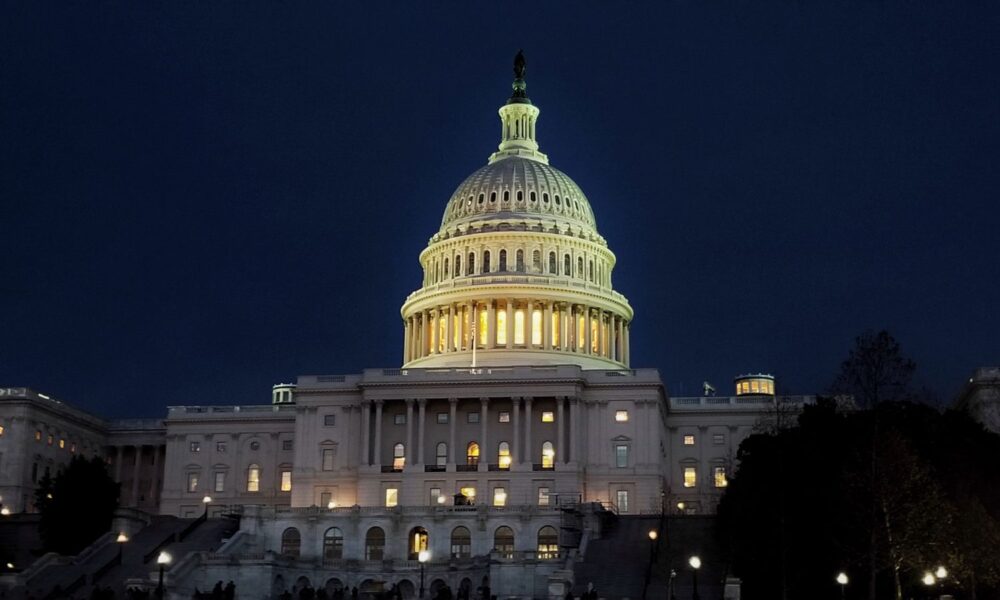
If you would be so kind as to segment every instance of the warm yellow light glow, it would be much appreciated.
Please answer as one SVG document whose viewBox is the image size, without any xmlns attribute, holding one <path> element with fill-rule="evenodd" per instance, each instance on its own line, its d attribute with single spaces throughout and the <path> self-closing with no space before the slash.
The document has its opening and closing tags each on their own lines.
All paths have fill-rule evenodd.
<svg viewBox="0 0 1000 600">
<path fill-rule="evenodd" d="M 338 506 L 337 505 L 336 501 L 332 500 L 330 500 L 327 505 L 327 508 L 331 510 L 336 508 Z"/>
<path fill-rule="evenodd" d="M 258 466 L 253 466 L 248 469 L 247 488 L 247 492 L 259 492 L 260 476 L 260 470 Z"/>
<path fill-rule="evenodd" d="M 445 504 L 446 500 L 445 496 L 441 495 L 437 496 L 437 503 L 442 505 Z"/>
<path fill-rule="evenodd" d="M 525 342 L 525 311 L 521 309 L 517 309 L 514 313 L 514 343 L 522 346 Z"/>
<path fill-rule="evenodd" d="M 654 540 L 655 541 L 658 537 L 658 532 L 655 530 L 651 530 L 648 532 L 648 536 L 650 540 Z"/>
<path fill-rule="evenodd" d="M 444 352 L 447 340 L 447 321 L 446 316 L 442 315 L 438 317 L 438 352 Z"/>
<path fill-rule="evenodd" d="M 691 567 L 696 570 L 700 568 L 702 564 L 701 559 L 697 556 L 691 556 L 688 562 Z"/>
<path fill-rule="evenodd" d="M 285 492 L 290 492 L 292 488 L 292 471 L 281 471 L 280 491 Z"/>
<path fill-rule="evenodd" d="M 923 576 L 921 580 L 924 585 L 930 586 L 935 585 L 936 581 L 934 574 L 928 571 Z"/>
<path fill-rule="evenodd" d="M 543 411 L 541 414 L 541 422 L 550 423 L 554 422 L 554 413 L 551 411 Z"/>
<path fill-rule="evenodd" d="M 500 469 L 509 469 L 511 462 L 511 457 L 510 453 L 509 446 L 506 442 L 500 443 L 498 454 L 498 461 Z"/>
<path fill-rule="evenodd" d="M 599 349 L 599 326 L 597 318 L 591 318 L 591 353 L 596 354 Z"/>
<path fill-rule="evenodd" d="M 714 484 L 716 488 L 722 488 L 727 487 L 728 481 L 726 475 L 726 471 L 724 467 L 714 467 Z"/>
<path fill-rule="evenodd" d="M 683 511 L 685 507 L 685 503 L 682 501 L 680 502 L 678 502 L 677 505 L 678 510 L 682 510 Z"/>
<path fill-rule="evenodd" d="M 937 579 L 941 580 L 946 578 L 948 576 L 948 572 L 944 566 L 939 566 L 934 573 Z"/>
<path fill-rule="evenodd" d="M 116 540 L 117 543 L 124 543 L 129 541 L 128 537 L 124 532 L 120 532 L 117 537 Z"/>
<path fill-rule="evenodd" d="M 478 464 L 480 455 L 480 449 L 478 443 L 474 442 L 470 442 L 467 448 L 467 464 L 472 465 Z"/>
<path fill-rule="evenodd" d="M 461 495 L 465 496 L 466 498 L 473 499 L 476 497 L 476 487 L 461 487 L 460 490 Z"/>
<path fill-rule="evenodd" d="M 507 341 L 507 314 L 506 309 L 498 309 L 496 312 L 496 341 L 497 345 L 506 345 Z"/>
<path fill-rule="evenodd" d="M 694 435 L 684 435 L 683 440 L 683 444 L 686 445 L 694 445 L 695 443 L 695 439 Z"/>
<path fill-rule="evenodd" d="M 627 410 L 617 410 L 615 414 L 615 422 L 627 422 L 629 419 L 629 415 Z"/>
<path fill-rule="evenodd" d="M 414 533 L 413 542 L 413 550 L 419 553 L 427 551 L 428 545 L 428 541 L 429 537 L 427 533 L 423 531 L 418 531 Z"/>
<path fill-rule="evenodd" d="M 11 513 L 10 509 L 6 507 L 2 507 L 4 508 L 0 508 L 0 515 L 7 516 L 9 516 Z"/>
<path fill-rule="evenodd" d="M 494 489 L 493 506 L 505 506 L 506 504 L 507 495 L 504 488 L 499 487 Z"/>
<path fill-rule="evenodd" d="M 583 350 L 585 347 L 585 331 L 586 323 L 584 315 L 578 315 L 577 324 L 577 346 L 578 350 Z"/>
<path fill-rule="evenodd" d="M 452 349 L 460 349 L 460 342 L 462 327 L 462 323 L 457 313 L 453 315 L 453 330 Z"/>
<path fill-rule="evenodd" d="M 836 577 L 836 582 L 842 586 L 847 584 L 849 580 L 847 575 L 843 572 L 840 572 Z"/>
<path fill-rule="evenodd" d="M 397 506 L 398 502 L 398 488 L 387 488 L 385 491 L 385 507 L 393 507 Z"/>
<path fill-rule="evenodd" d="M 683 474 L 683 484 L 685 488 L 692 488 L 696 486 L 697 480 L 696 469 L 693 467 L 685 467 Z"/>
<path fill-rule="evenodd" d="M 542 311 L 537 309 L 532 311 L 531 320 L 532 327 L 531 340 L 531 344 L 536 345 L 541 345 L 543 334 L 542 328 L 543 324 L 543 316 Z"/>
<path fill-rule="evenodd" d="M 418 558 L 419 562 L 424 563 L 428 562 L 430 559 L 430 552 L 425 549 L 418 552 Z"/>
<path fill-rule="evenodd" d="M 552 334 L 552 347 L 558 348 L 560 344 L 560 333 L 561 317 L 558 312 L 554 311 L 552 314 L 551 330 Z"/>
<path fill-rule="evenodd" d="M 478 331 L 476 337 L 476 342 L 479 347 L 484 347 L 488 336 L 488 311 L 483 307 L 481 307 L 478 314 Z"/>
<path fill-rule="evenodd" d="M 202 500 L 203 504 L 207 504 L 212 502 L 213 500 L 211 496 L 207 495 L 205 495 Z"/>
<path fill-rule="evenodd" d="M 172 563 L 172 555 L 165 551 L 161 551 L 158 556 L 156 562 L 160 565 L 166 565 Z"/>
<path fill-rule="evenodd" d="M 546 442 L 543 444 L 542 455 L 542 468 L 551 468 L 554 466 L 554 462 L 555 452 L 551 442 Z"/>
</svg>

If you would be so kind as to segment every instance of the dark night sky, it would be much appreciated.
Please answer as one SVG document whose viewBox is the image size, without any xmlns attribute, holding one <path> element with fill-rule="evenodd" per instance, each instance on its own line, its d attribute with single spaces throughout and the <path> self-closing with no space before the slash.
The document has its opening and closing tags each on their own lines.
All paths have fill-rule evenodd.
<svg viewBox="0 0 1000 600">
<path fill-rule="evenodd" d="M 495 149 L 500 129 L 496 110 L 509 94 L 511 57 L 522 46 L 528 59 L 528 94 L 543 109 L 537 130 L 543 152 L 581 185 L 619 262 L 613 280 L 634 306 L 633 366 L 659 368 L 673 395 L 697 393 L 703 378 L 727 391 L 738 371 L 773 371 L 786 392 L 824 391 L 858 332 L 887 327 L 918 364 L 918 382 L 947 400 L 975 367 L 1000 363 L 1000 252 L 997 240 L 1000 179 L 1000 10 L 998 3 L 512 3 L 395 3 L 380 5 L 181 1 L 161 3 L 5 3 L 0 24 L 0 384 L 29 386 L 107 416 L 154 416 L 168 404 L 268 403 L 271 384 L 303 374 L 342 373 L 400 364 L 402 330 L 397 311 L 408 292 L 420 285 L 418 254 L 435 231 L 453 189 Z"/>
</svg>

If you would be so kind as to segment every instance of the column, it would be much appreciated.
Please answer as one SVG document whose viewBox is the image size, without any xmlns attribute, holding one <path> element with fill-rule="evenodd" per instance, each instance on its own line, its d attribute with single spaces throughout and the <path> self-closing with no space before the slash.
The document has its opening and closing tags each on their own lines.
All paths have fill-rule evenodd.
<svg viewBox="0 0 1000 600">
<path fill-rule="evenodd" d="M 158 467 L 160 450 L 160 446 L 157 445 L 153 446 L 152 461 L 152 467 L 149 490 L 149 499 L 154 507 L 158 507 L 157 477 L 158 479 Z M 207 488 L 206 490 L 213 488 Z"/>
<path fill-rule="evenodd" d="M 473 335 L 473 329 L 477 324 L 475 318 L 475 302 L 470 302 L 466 304 L 465 311 L 465 330 L 460 342 L 463 346 L 465 350 L 471 351 L 471 346 L 470 345 Z"/>
<path fill-rule="evenodd" d="M 121 446 L 115 446 L 115 458 L 116 468 L 115 481 L 120 484 L 122 481 L 122 460 L 124 455 L 123 450 Z"/>
<path fill-rule="evenodd" d="M 449 398 L 449 441 L 449 461 L 452 465 L 456 464 L 456 452 L 455 448 L 456 442 L 456 432 L 457 398 Z"/>
<path fill-rule="evenodd" d="M 439 322 L 438 324 L 439 311 L 435 309 L 431 311 L 431 329 L 430 334 L 431 346 L 429 354 L 433 355 L 438 353 L 439 343 Z"/>
<path fill-rule="evenodd" d="M 557 407 L 557 412 L 556 417 L 558 434 L 557 441 L 556 456 L 562 458 L 558 462 L 566 463 L 568 458 L 569 453 L 567 452 L 565 431 L 564 412 L 565 397 L 556 397 Z"/>
<path fill-rule="evenodd" d="M 607 356 L 607 333 L 608 329 L 606 320 L 605 319 L 605 311 L 601 310 L 598 310 L 598 321 L 599 343 L 598 353 L 602 356 Z"/>
<path fill-rule="evenodd" d="M 446 326 L 446 338 L 444 341 L 444 349 L 445 353 L 449 353 L 453 351 L 452 346 L 454 338 L 454 325 L 455 305 L 453 303 L 448 306 L 446 318 L 447 319 Z"/>
<path fill-rule="evenodd" d="M 404 364 L 410 360 L 410 342 L 411 344 L 410 335 L 411 337 L 410 319 L 408 318 L 403 322 L 404 328 L 404 338 L 403 361 Z"/>
<path fill-rule="evenodd" d="M 140 445 L 135 447 L 135 461 L 133 471 L 133 477 L 131 489 L 131 506 L 138 507 L 138 497 L 139 481 L 141 462 L 142 446 Z"/>
<path fill-rule="evenodd" d="M 630 323 L 623 323 L 623 332 L 624 336 L 623 345 L 623 361 L 626 366 L 630 366 Z"/>
<path fill-rule="evenodd" d="M 589 307 L 583 306 L 584 322 L 584 354 L 591 354 L 592 342 L 592 337 L 591 312 Z"/>
<path fill-rule="evenodd" d="M 525 337 L 525 346 L 530 349 L 536 347 L 533 343 L 533 319 L 534 303 L 532 300 L 528 300 L 527 304 L 526 317 L 524 325 L 525 329 L 524 333 Z"/>
<path fill-rule="evenodd" d="M 582 406 L 582 402 L 577 398 L 570 398 L 570 417 L 571 421 L 570 436 L 571 451 L 570 456 L 571 460 L 579 464 L 580 462 L 579 455 L 580 449 L 579 441 L 581 434 L 579 415 Z"/>
<path fill-rule="evenodd" d="M 418 400 L 419 413 L 418 422 L 418 441 L 417 456 L 418 464 L 425 465 L 425 459 L 424 455 L 425 449 L 425 430 L 426 408 L 427 400 L 422 398 Z"/>
<path fill-rule="evenodd" d="M 375 421 L 374 451 L 373 454 L 373 464 L 380 467 L 382 463 L 382 457 L 381 453 L 382 449 L 382 418 L 383 400 L 376 400 L 375 403 L 376 408 Z"/>
<path fill-rule="evenodd" d="M 480 460 L 479 471 L 487 471 L 489 463 L 495 455 L 489 446 L 488 437 L 488 397 L 481 397 L 480 427 L 481 431 L 480 436 Z"/>
<path fill-rule="evenodd" d="M 496 313 L 494 303 L 494 301 L 489 300 L 486 307 L 487 313 L 487 339 L 482 341 L 484 348 L 491 349 L 495 347 L 496 335 Z"/>
<path fill-rule="evenodd" d="M 560 330 L 560 350 L 565 351 L 571 347 L 570 344 L 571 334 L 568 325 L 570 321 L 570 311 L 566 310 L 570 307 L 564 304 L 560 304 L 559 308 L 561 329 Z"/>
<path fill-rule="evenodd" d="M 618 317 L 612 313 L 610 316 L 610 323 L 611 325 L 609 337 L 610 341 L 609 357 L 613 360 L 617 360 L 617 345 Z"/>
<path fill-rule="evenodd" d="M 361 405 L 361 415 L 362 437 L 361 458 L 360 465 L 365 466 L 370 465 L 370 406 L 370 401 L 366 400 L 362 400 Z"/>
<path fill-rule="evenodd" d="M 552 341 L 552 329 L 554 320 L 553 315 L 553 302 L 545 302 L 543 310 L 543 348 L 546 350 L 551 350 L 553 346 Z"/>
<path fill-rule="evenodd" d="M 405 456 L 406 458 L 405 462 L 406 466 L 410 466 L 412 462 L 411 458 L 415 458 L 416 456 L 413 445 L 413 409 L 414 399 L 410 398 L 405 399 L 406 407 L 406 425 L 407 429 L 406 436 Z"/>
<path fill-rule="evenodd" d="M 514 345 L 514 328 L 513 305 L 513 301 L 507 298 L 506 303 L 506 348 L 511 349 Z"/>
<path fill-rule="evenodd" d="M 520 464 L 522 461 L 522 454 L 520 444 L 520 397 L 512 397 L 513 419 L 513 444 L 511 449 L 512 455 L 512 463 Z"/>
<path fill-rule="evenodd" d="M 533 463 L 534 458 L 532 454 L 531 426 L 532 420 L 532 397 L 524 397 L 525 409 L 525 427 L 524 454 L 529 464 Z"/>
</svg>

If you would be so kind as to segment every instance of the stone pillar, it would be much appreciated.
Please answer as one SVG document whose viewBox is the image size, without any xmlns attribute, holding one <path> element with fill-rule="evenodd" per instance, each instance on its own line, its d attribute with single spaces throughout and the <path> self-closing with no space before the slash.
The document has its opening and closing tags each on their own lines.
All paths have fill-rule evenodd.
<svg viewBox="0 0 1000 600">
<path fill-rule="evenodd" d="M 139 480 L 141 464 L 142 445 L 135 446 L 135 461 L 133 469 L 133 477 L 131 489 L 131 506 L 138 507 L 138 500 Z"/>
<path fill-rule="evenodd" d="M 512 463 L 519 464 L 522 462 L 522 455 L 520 443 L 520 397 L 512 397 L 513 421 L 513 444 L 511 449 L 512 455 Z"/>
<path fill-rule="evenodd" d="M 407 363 L 410 359 L 411 330 L 410 323 L 410 319 L 408 318 L 403 322 L 404 330 L 404 341 L 403 360 L 403 364 Z"/>
<path fill-rule="evenodd" d="M 373 456 L 373 464 L 380 467 L 382 463 L 381 459 L 382 443 L 382 420 L 383 400 L 376 400 L 375 403 L 376 408 L 375 419 L 374 449 Z"/>
<path fill-rule="evenodd" d="M 528 300 L 527 304 L 526 317 L 524 325 L 525 329 L 524 333 L 525 337 L 525 346 L 530 349 L 536 348 L 533 342 L 533 321 L 534 303 L 532 300 Z"/>
<path fill-rule="evenodd" d="M 564 416 L 564 406 L 566 399 L 563 397 L 556 397 L 557 407 L 557 412 L 556 416 L 558 433 L 557 442 L 556 457 L 562 457 L 561 463 L 569 462 L 567 461 L 569 453 L 567 452 L 566 443 Z"/>
<path fill-rule="evenodd" d="M 488 471 L 488 465 L 491 459 L 490 457 L 495 455 L 490 449 L 488 439 L 488 397 L 481 397 L 480 427 L 481 431 L 480 436 L 480 460 L 479 471 Z"/>
<path fill-rule="evenodd" d="M 626 366 L 630 366 L 630 323 L 624 323 L 623 328 L 624 337 L 623 346 L 623 361 Z"/>
<path fill-rule="evenodd" d="M 371 411 L 370 401 L 366 400 L 362 400 L 361 405 L 361 419 L 362 435 L 361 458 L 360 465 L 365 466 L 370 465 L 370 409 Z"/>
<path fill-rule="evenodd" d="M 406 407 L 406 426 L 407 430 L 406 435 L 406 444 L 404 456 L 408 457 L 405 459 L 406 466 L 410 466 L 412 463 L 410 457 L 416 458 L 413 445 L 413 408 L 414 400 L 410 398 L 405 399 Z"/>
<path fill-rule="evenodd" d="M 508 298 L 506 301 L 506 348 L 511 349 L 514 345 L 514 328 L 513 305 L 513 300 Z"/>
<path fill-rule="evenodd" d="M 157 486 L 158 466 L 159 462 L 160 446 L 156 445 L 153 446 L 151 475 L 149 489 L 149 497 L 153 508 L 158 506 Z M 213 488 L 208 488 L 205 490 L 215 492 Z M 213 481 L 208 484 L 212 485 Z"/>
<path fill-rule="evenodd" d="M 456 464 L 456 456 L 457 456 L 455 447 L 456 443 L 456 428 L 457 406 L 458 398 L 449 398 L 449 461 L 452 465 Z"/>
<path fill-rule="evenodd" d="M 115 446 L 115 458 L 116 468 L 115 481 L 120 484 L 122 481 L 122 462 L 124 454 L 123 450 L 121 446 Z"/>
<path fill-rule="evenodd" d="M 422 398 L 418 400 L 419 413 L 418 422 L 418 451 L 417 456 L 418 464 L 425 465 L 425 458 L 424 454 L 425 450 L 425 432 L 426 406 L 427 400 Z"/>
<path fill-rule="evenodd" d="M 449 353 L 453 351 L 454 331 L 454 326 L 455 306 L 453 302 L 447 307 L 446 338 L 444 341 L 444 352 Z"/>
<path fill-rule="evenodd" d="M 430 334 L 431 346 L 429 354 L 433 355 L 438 353 L 439 345 L 439 311 L 435 309 L 431 311 L 431 330 Z"/>
<path fill-rule="evenodd" d="M 611 325 L 609 338 L 610 342 L 609 358 L 613 360 L 618 360 L 617 353 L 617 343 L 618 321 L 618 317 L 612 313 L 610 316 L 610 323 Z"/>
<path fill-rule="evenodd" d="M 584 317 L 584 354 L 591 354 L 592 344 L 592 320 L 590 308 L 585 306 L 583 311 Z"/>
<path fill-rule="evenodd" d="M 524 454 L 529 464 L 533 463 L 531 431 L 532 417 L 532 397 L 524 397 L 525 409 L 525 413 Z"/>
<path fill-rule="evenodd" d="M 560 304 L 559 308 L 560 318 L 560 350 L 565 351 L 571 347 L 570 344 L 571 334 L 569 330 L 568 324 L 570 321 L 570 311 L 566 309 L 571 308 L 564 304 Z"/>
<path fill-rule="evenodd" d="M 570 456 L 571 460 L 579 464 L 580 460 L 579 456 L 580 448 L 579 440 L 581 436 L 580 421 L 580 412 L 582 408 L 582 403 L 579 398 L 570 398 L 570 417 L 571 421 L 570 434 L 570 439 L 571 449 Z"/>
<path fill-rule="evenodd" d="M 553 302 L 546 302 L 544 305 L 542 317 L 543 325 L 542 329 L 543 333 L 543 348 L 546 350 L 551 350 L 553 346 L 552 340 L 553 338 L 553 323 L 555 320 L 553 316 Z"/>
</svg>

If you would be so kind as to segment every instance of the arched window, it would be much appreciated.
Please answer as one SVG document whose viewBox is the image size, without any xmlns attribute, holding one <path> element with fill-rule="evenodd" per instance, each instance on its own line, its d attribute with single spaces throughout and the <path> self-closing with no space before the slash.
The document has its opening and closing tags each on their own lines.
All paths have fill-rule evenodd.
<svg viewBox="0 0 1000 600">
<path fill-rule="evenodd" d="M 503 441 L 498 444 L 498 463 L 500 469 L 509 469 L 512 461 L 510 451 L 510 446 L 508 442 Z"/>
<path fill-rule="evenodd" d="M 462 259 L 461 255 L 456 255 L 454 262 L 454 273 L 456 277 L 462 275 L 461 265 L 461 261 Z"/>
<path fill-rule="evenodd" d="M 584 261 L 583 257 L 578 257 L 577 274 L 578 278 L 584 278 Z"/>
<path fill-rule="evenodd" d="M 475 270 L 475 253 L 469 252 L 466 270 L 466 275 L 473 275 Z"/>
<path fill-rule="evenodd" d="M 503 272 L 507 271 L 507 253 L 505 249 L 501 249 L 499 253 L 499 257 L 498 270 L 499 272 Z"/>
<path fill-rule="evenodd" d="M 467 450 L 467 465 L 478 465 L 480 456 L 480 450 L 479 446 L 477 442 L 473 441 L 468 443 Z"/>
<path fill-rule="evenodd" d="M 523 250 L 518 249 L 516 252 L 516 272 L 524 272 L 525 270 L 524 255 Z"/>
<path fill-rule="evenodd" d="M 554 527 L 546 526 L 539 530 L 537 538 L 537 559 L 554 559 L 559 558 L 558 533 Z"/>
<path fill-rule="evenodd" d="M 429 536 L 427 530 L 423 527 L 418 526 L 411 529 L 409 537 L 409 545 L 408 552 L 410 560 L 418 560 L 420 551 L 429 550 Z"/>
<path fill-rule="evenodd" d="M 436 447 L 436 465 L 440 467 L 446 466 L 447 462 L 447 444 L 443 442 L 439 442 Z"/>
<path fill-rule="evenodd" d="M 563 273 L 566 277 L 571 275 L 571 258 L 569 254 L 565 254 L 564 257 L 564 268 Z"/>
<path fill-rule="evenodd" d="M 483 260 L 482 273 L 489 273 L 491 270 L 491 264 L 490 258 L 491 260 L 490 250 L 483 251 Z"/>
<path fill-rule="evenodd" d="M 503 202 L 505 202 L 505 203 L 509 201 L 509 191 L 507 190 L 506 189 L 503 193 Z"/>
<path fill-rule="evenodd" d="M 495 203 L 496 201 L 496 193 L 495 191 L 490 193 L 490 203 Z"/>
<path fill-rule="evenodd" d="M 471 557 L 471 535 L 469 529 L 463 526 L 459 526 L 452 531 L 451 538 L 451 558 L 467 558 Z"/>
<path fill-rule="evenodd" d="M 449 259 L 445 257 L 444 262 L 444 278 L 448 278 L 449 274 Z"/>
<path fill-rule="evenodd" d="M 536 197 L 536 193 L 535 191 L 531 191 L 530 194 L 530 200 L 533 204 L 534 203 L 537 201 Z"/>
<path fill-rule="evenodd" d="M 494 551 L 498 553 L 499 558 L 510 559 L 514 558 L 514 532 L 510 527 L 502 526 L 495 531 L 494 540 Z"/>
<path fill-rule="evenodd" d="M 325 532 L 323 540 L 323 560 L 324 564 L 329 565 L 332 561 L 341 560 L 343 557 L 343 534 L 340 528 L 332 527 Z"/>
<path fill-rule="evenodd" d="M 594 267 L 594 263 L 592 259 L 589 262 L 589 280 L 593 283 L 595 279 Z"/>
<path fill-rule="evenodd" d="M 367 531 L 365 539 L 365 560 L 383 560 L 385 543 L 385 533 L 380 527 L 372 527 Z"/>
<path fill-rule="evenodd" d="M 482 193 L 480 193 L 478 199 L 478 204 L 482 205 L 484 201 L 484 194 Z"/>
<path fill-rule="evenodd" d="M 296 558 L 300 557 L 301 537 L 300 533 L 295 527 L 291 527 L 284 530 L 281 537 L 281 554 L 289 557 Z"/>
<path fill-rule="evenodd" d="M 550 252 L 548 262 L 548 270 L 550 274 L 557 274 L 557 261 L 555 252 Z"/>
<path fill-rule="evenodd" d="M 558 195 L 554 195 L 554 199 L 555 203 L 557 206 L 561 206 L 560 196 Z"/>
<path fill-rule="evenodd" d="M 550 441 L 545 441 L 542 446 L 542 468 L 547 468 L 545 469 L 553 468 L 555 454 L 553 445 Z"/>
<path fill-rule="evenodd" d="M 248 466 L 247 473 L 247 492 L 260 492 L 260 467 L 257 463 L 252 463 Z"/>
<path fill-rule="evenodd" d="M 393 461 L 392 466 L 394 470 L 401 471 L 405 465 L 405 451 L 404 444 L 400 443 L 396 443 L 393 447 Z"/>
<path fill-rule="evenodd" d="M 522 201 L 523 203 L 523 192 L 522 190 L 518 190 L 517 193 L 517 202 L 521 203 Z"/>
<path fill-rule="evenodd" d="M 541 256 L 541 252 L 538 250 L 534 250 L 532 254 L 532 264 L 533 272 L 538 273 L 542 273 Z"/>
<path fill-rule="evenodd" d="M 549 196 L 547 192 L 545 193 L 543 193 L 543 203 L 547 205 L 549 202 Z"/>
</svg>

